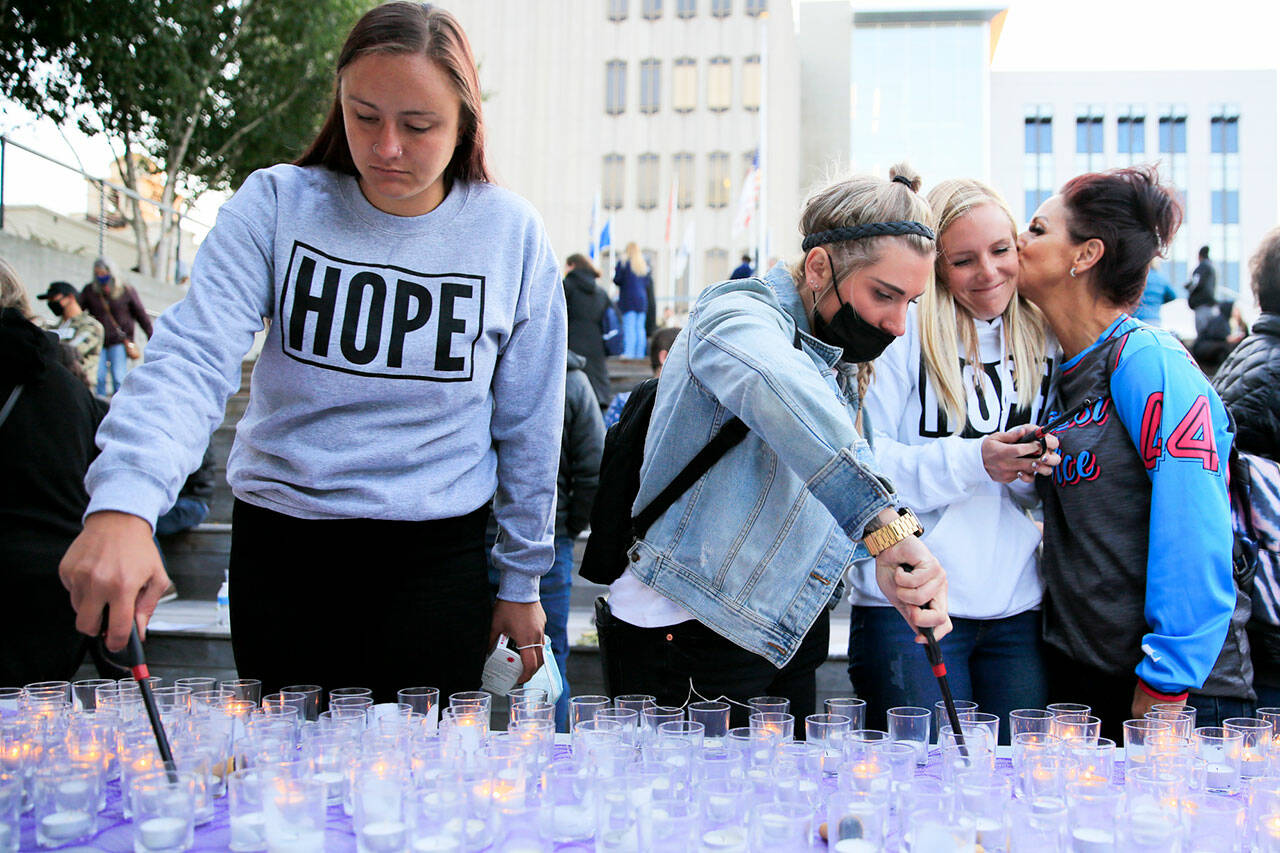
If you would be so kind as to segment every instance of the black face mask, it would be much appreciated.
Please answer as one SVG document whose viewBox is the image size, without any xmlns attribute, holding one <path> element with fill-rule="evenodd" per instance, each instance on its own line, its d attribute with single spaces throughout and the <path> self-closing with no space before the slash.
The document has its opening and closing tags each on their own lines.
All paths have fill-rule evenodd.
<svg viewBox="0 0 1280 853">
<path fill-rule="evenodd" d="M 830 321 L 824 321 L 817 309 L 817 301 L 815 297 L 812 325 L 814 336 L 823 342 L 842 348 L 844 361 L 852 363 L 871 362 L 880 355 L 896 336 L 869 323 L 858 314 L 851 304 L 844 302 L 839 293 L 838 286 L 839 281 L 830 254 L 824 249 L 832 270 L 833 284 L 840 307 Z"/>
<path fill-rule="evenodd" d="M 49 308 L 54 315 L 61 317 L 65 313 L 61 303 L 53 300 L 49 300 L 48 305 Z"/>
</svg>

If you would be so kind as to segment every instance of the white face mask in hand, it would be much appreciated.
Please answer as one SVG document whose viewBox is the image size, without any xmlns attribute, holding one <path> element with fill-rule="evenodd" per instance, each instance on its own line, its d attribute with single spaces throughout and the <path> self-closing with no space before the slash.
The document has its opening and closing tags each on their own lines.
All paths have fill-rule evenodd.
<svg viewBox="0 0 1280 853">
<path fill-rule="evenodd" d="M 497 644 L 485 662 L 481 688 L 495 695 L 505 696 L 515 687 L 523 669 L 519 652 L 510 648 L 506 635 L 500 635 Z M 523 686 L 527 688 L 541 688 L 547 693 L 547 702 L 554 704 L 563 692 L 563 682 L 553 654 L 550 639 L 544 636 L 543 645 L 543 664 Z"/>
</svg>

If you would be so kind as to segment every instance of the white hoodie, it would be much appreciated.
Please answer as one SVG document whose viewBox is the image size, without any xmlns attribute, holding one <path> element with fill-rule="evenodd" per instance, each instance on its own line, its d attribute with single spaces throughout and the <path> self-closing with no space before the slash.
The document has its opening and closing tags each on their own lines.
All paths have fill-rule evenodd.
<svg viewBox="0 0 1280 853">
<path fill-rule="evenodd" d="M 981 437 L 1025 423 L 1038 423 L 1048 394 L 1054 359 L 1049 357 L 1031 412 L 1017 410 L 1017 393 L 1012 380 L 1013 360 L 1006 347 L 1001 319 L 976 323 L 982 361 L 981 388 L 975 388 L 973 369 L 962 356 L 962 376 L 967 392 L 967 424 L 961 434 L 954 436 L 932 386 L 924 378 L 917 307 L 911 306 L 905 334 L 893 342 L 875 362 L 875 376 L 866 397 L 865 410 L 880 471 L 894 483 L 900 502 L 917 513 L 925 530 L 923 540 L 947 572 L 949 605 L 952 616 L 986 619 L 1005 617 L 1038 607 L 1042 590 L 1036 561 L 1040 532 L 1025 510 L 1036 503 L 1034 486 L 1016 481 L 1007 485 L 993 482 L 982 465 Z M 851 603 L 866 606 L 888 606 L 870 570 L 850 571 Z"/>
</svg>

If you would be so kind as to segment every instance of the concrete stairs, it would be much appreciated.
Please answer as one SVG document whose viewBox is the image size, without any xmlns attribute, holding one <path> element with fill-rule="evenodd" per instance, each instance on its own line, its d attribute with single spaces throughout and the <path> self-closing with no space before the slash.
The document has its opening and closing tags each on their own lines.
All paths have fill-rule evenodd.
<svg viewBox="0 0 1280 853">
<path fill-rule="evenodd" d="M 226 415 L 210 441 L 215 461 L 215 487 L 209 518 L 195 529 L 160 540 L 168 573 L 178 589 L 180 599 L 159 606 L 146 643 L 150 672 L 167 680 L 188 675 L 211 675 L 222 679 L 236 677 L 228 627 L 218 623 L 215 599 L 229 561 L 233 497 L 226 482 L 226 464 L 238 421 L 246 409 L 253 360 L 244 362 L 241 387 L 228 401 Z M 575 573 L 568 633 L 573 644 L 568 675 L 574 694 L 605 692 L 594 636 L 593 601 L 607 589 L 584 580 Z M 848 695 L 849 687 L 843 660 L 847 643 L 847 608 L 840 608 L 832 627 L 832 659 L 819 672 L 819 695 Z M 628 390 L 652 374 L 647 360 L 612 358 L 608 360 L 614 393 Z M 586 540 L 584 535 L 575 545 L 575 565 L 579 563 Z M 86 663 L 78 677 L 95 677 L 91 666 Z"/>
</svg>

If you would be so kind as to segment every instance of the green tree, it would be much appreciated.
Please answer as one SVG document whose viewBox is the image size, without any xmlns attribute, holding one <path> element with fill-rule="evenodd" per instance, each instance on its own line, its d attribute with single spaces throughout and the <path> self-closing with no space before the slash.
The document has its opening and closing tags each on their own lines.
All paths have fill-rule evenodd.
<svg viewBox="0 0 1280 853">
<path fill-rule="evenodd" d="M 35 112 L 60 122 L 75 121 L 88 134 L 105 134 L 120 157 L 125 185 L 136 192 L 140 181 L 138 153 L 150 156 L 162 176 L 162 203 L 170 207 L 180 195 L 189 203 L 204 190 L 235 187 L 254 169 L 295 158 L 319 126 L 332 98 L 332 74 L 341 39 L 371 0 L 39 0 L 0 0 L 0 92 Z M 158 241 L 152 241 L 137 201 L 130 199 L 126 215 L 133 226 L 141 270 L 171 276 L 174 216 L 163 210 Z"/>
</svg>

